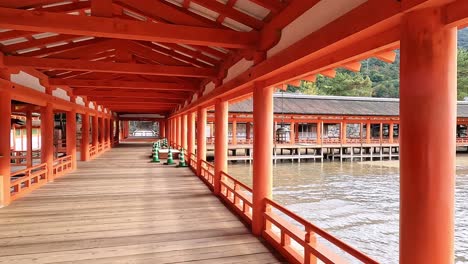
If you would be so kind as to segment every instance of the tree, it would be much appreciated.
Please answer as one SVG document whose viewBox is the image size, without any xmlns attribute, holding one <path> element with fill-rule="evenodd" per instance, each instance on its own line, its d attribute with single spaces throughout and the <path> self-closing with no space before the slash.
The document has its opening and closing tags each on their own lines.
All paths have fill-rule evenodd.
<svg viewBox="0 0 468 264">
<path fill-rule="evenodd" d="M 468 97 L 468 49 L 462 48 L 461 47 L 458 51 L 458 55 L 457 64 L 458 64 L 457 71 L 457 88 L 458 94 L 457 96 L 458 100 L 462 100 L 466 97 Z"/>
</svg>

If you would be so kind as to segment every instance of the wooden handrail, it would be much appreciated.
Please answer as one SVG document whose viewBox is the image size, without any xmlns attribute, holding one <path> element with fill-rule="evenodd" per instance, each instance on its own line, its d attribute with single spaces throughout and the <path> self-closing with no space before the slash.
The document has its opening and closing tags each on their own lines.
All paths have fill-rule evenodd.
<svg viewBox="0 0 468 264">
<path fill-rule="evenodd" d="M 54 160 L 53 172 L 54 178 L 57 178 L 62 176 L 66 173 L 72 170 L 72 166 L 73 158 L 71 155 L 68 155 L 58 159 Z"/>
<path fill-rule="evenodd" d="M 316 226 L 294 213 L 284 207 L 276 202 L 270 199 L 266 199 L 266 212 L 270 211 L 269 205 L 270 206 L 279 211 L 303 226 L 308 233 L 313 233 L 318 235 L 357 259 L 364 263 L 368 263 L 377 264 L 378 262 L 361 252 L 337 238 L 320 228 Z M 274 218 L 279 216 L 275 214 L 270 214 L 269 216 Z"/>
<path fill-rule="evenodd" d="M 15 177 L 22 176 L 21 177 L 11 180 L 10 185 L 10 195 L 12 200 L 15 200 L 37 188 L 38 188 L 47 182 L 47 175 L 48 169 L 46 163 L 38 165 L 26 169 L 15 172 L 10 175 L 10 179 Z"/>
</svg>

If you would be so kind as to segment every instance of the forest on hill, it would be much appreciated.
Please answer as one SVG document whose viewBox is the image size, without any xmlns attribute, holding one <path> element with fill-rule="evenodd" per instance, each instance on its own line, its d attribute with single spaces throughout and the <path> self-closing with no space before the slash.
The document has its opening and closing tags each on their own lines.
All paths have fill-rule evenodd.
<svg viewBox="0 0 468 264">
<path fill-rule="evenodd" d="M 356 96 L 396 98 L 399 98 L 399 72 L 400 64 L 399 51 L 397 50 L 397 57 L 394 63 L 388 63 L 372 58 L 362 61 L 362 66 L 360 72 L 352 72 L 341 68 L 337 70 L 335 78 L 330 78 L 320 75 L 317 76 L 317 81 L 313 83 L 311 82 L 302 81 L 300 87 L 288 86 L 288 92 L 293 92 L 306 94 L 319 95 Z M 458 100 L 462 100 L 468 96 L 468 27 L 462 30 L 459 30 L 458 39 Z"/>
</svg>

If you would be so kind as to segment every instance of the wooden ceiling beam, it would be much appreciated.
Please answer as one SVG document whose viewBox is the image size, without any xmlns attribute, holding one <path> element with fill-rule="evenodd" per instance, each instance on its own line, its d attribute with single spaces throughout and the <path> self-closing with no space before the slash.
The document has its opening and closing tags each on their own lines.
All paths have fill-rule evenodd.
<svg viewBox="0 0 468 264">
<path fill-rule="evenodd" d="M 5 45 L 2 49 L 4 53 L 12 54 L 16 54 L 18 51 L 35 48 L 42 48 L 47 46 L 48 45 L 61 42 L 67 42 L 78 38 L 78 36 L 74 35 L 56 35 L 54 36 L 37 39 L 32 38 L 34 39 L 28 41 L 10 45 L 6 46 Z"/>
<path fill-rule="evenodd" d="M 281 11 L 286 5 L 287 4 L 282 3 L 277 0 L 250 0 L 250 1 L 255 3 L 258 4 L 258 5 L 270 10 L 275 13 L 277 13 Z"/>
<path fill-rule="evenodd" d="M 154 51 L 158 51 L 156 53 L 157 53 L 161 54 L 162 53 L 176 61 L 177 61 L 186 65 L 192 65 L 200 67 L 212 67 L 215 65 L 211 65 L 207 63 L 200 61 L 199 61 L 195 58 L 176 52 L 175 50 L 167 49 L 150 42 L 139 42 L 137 43 L 133 43 L 137 46 L 144 47 L 148 51 L 154 53 L 155 53 Z M 149 56 L 144 56 L 143 54 L 143 57 L 150 58 Z M 140 49 L 142 51 L 143 51 L 141 47 Z"/>
<path fill-rule="evenodd" d="M 112 17 L 113 10 L 112 5 L 112 0 L 91 0 L 91 14 L 92 16 L 103 17 Z"/>
<path fill-rule="evenodd" d="M 88 96 L 88 100 L 100 102 L 98 103 L 102 104 L 129 104 L 140 103 L 143 105 L 164 104 L 167 105 L 179 104 L 183 102 L 183 100 L 179 99 L 154 98 L 142 98 L 128 97 L 124 98 L 122 97 L 106 97 Z"/>
<path fill-rule="evenodd" d="M 196 3 L 220 14 L 230 18 L 240 23 L 248 26 L 256 30 L 260 30 L 264 25 L 263 21 L 259 20 L 255 18 L 226 5 L 217 1 L 207 0 L 192 0 L 192 2 Z"/>
<path fill-rule="evenodd" d="M 117 63 L 96 61 L 76 60 L 55 59 L 43 58 L 36 58 L 12 56 L 5 56 L 3 59 L 4 66 L 11 67 L 32 67 L 37 69 L 54 70 L 86 71 L 99 72 L 105 72 L 129 74 L 159 75 L 189 77 L 212 78 L 217 77 L 217 71 L 213 69 L 192 67 L 170 66 L 153 65 L 129 63 Z"/>
<path fill-rule="evenodd" d="M 185 100 L 188 96 L 183 95 L 171 94 L 159 92 L 155 92 L 148 90 L 141 90 L 141 93 L 134 90 L 109 90 L 105 91 L 99 90 L 98 91 L 94 90 L 79 88 L 73 89 L 74 95 L 79 95 L 91 97 L 97 97 L 101 98 L 110 96 L 118 98 L 157 98 L 172 99 Z"/>
<path fill-rule="evenodd" d="M 77 42 L 71 42 L 71 43 L 59 46 L 46 48 L 42 48 L 41 50 L 33 51 L 21 54 L 21 56 L 38 57 L 47 57 L 49 56 L 55 58 L 68 58 L 64 54 L 75 52 L 77 52 L 80 50 L 88 48 L 93 47 L 94 44 L 103 43 L 107 40 L 99 39 L 88 39 L 90 40 L 85 40 Z M 74 59 L 74 56 L 70 57 Z"/>
<path fill-rule="evenodd" d="M 116 0 L 115 2 L 123 7 L 142 15 L 148 18 L 157 20 L 161 20 L 174 24 L 190 26 L 209 27 L 219 27 L 212 21 L 208 19 L 190 12 L 178 7 L 162 1 L 144 0 Z"/>
<path fill-rule="evenodd" d="M 65 80 L 61 79 L 57 79 L 51 78 L 49 81 L 50 85 L 57 86 L 83 87 L 102 88 L 128 89 L 138 89 L 140 90 L 145 89 L 149 90 L 174 91 L 196 91 L 199 87 L 186 85 L 175 83 L 168 83 L 146 82 L 115 81 L 109 80 L 110 81 L 102 80 L 91 80 L 69 79 Z"/>
<path fill-rule="evenodd" d="M 231 30 L 176 25 L 157 23 L 149 23 L 141 21 L 134 21 L 110 18 L 79 16 L 74 16 L 65 14 L 22 10 L 6 8 L 0 8 L 0 27 L 10 29 L 43 32 L 53 32 L 66 34 L 101 37 L 160 42 L 192 44 L 206 46 L 216 46 L 232 48 L 255 48 L 259 39 L 259 34 L 256 32 L 239 32 Z"/>
</svg>

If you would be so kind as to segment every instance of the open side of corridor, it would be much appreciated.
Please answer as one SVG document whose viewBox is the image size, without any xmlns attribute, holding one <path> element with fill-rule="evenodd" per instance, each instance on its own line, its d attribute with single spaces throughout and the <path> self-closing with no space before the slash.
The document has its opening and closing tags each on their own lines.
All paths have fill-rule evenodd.
<svg viewBox="0 0 468 264">
<path fill-rule="evenodd" d="M 124 143 L 89 162 L 78 163 L 78 170 L 40 188 L 0 211 L 0 263 L 183 263 L 282 263 L 233 215 L 188 168 L 179 168 L 149 163 L 148 155 L 150 149 L 148 143 Z"/>
</svg>

